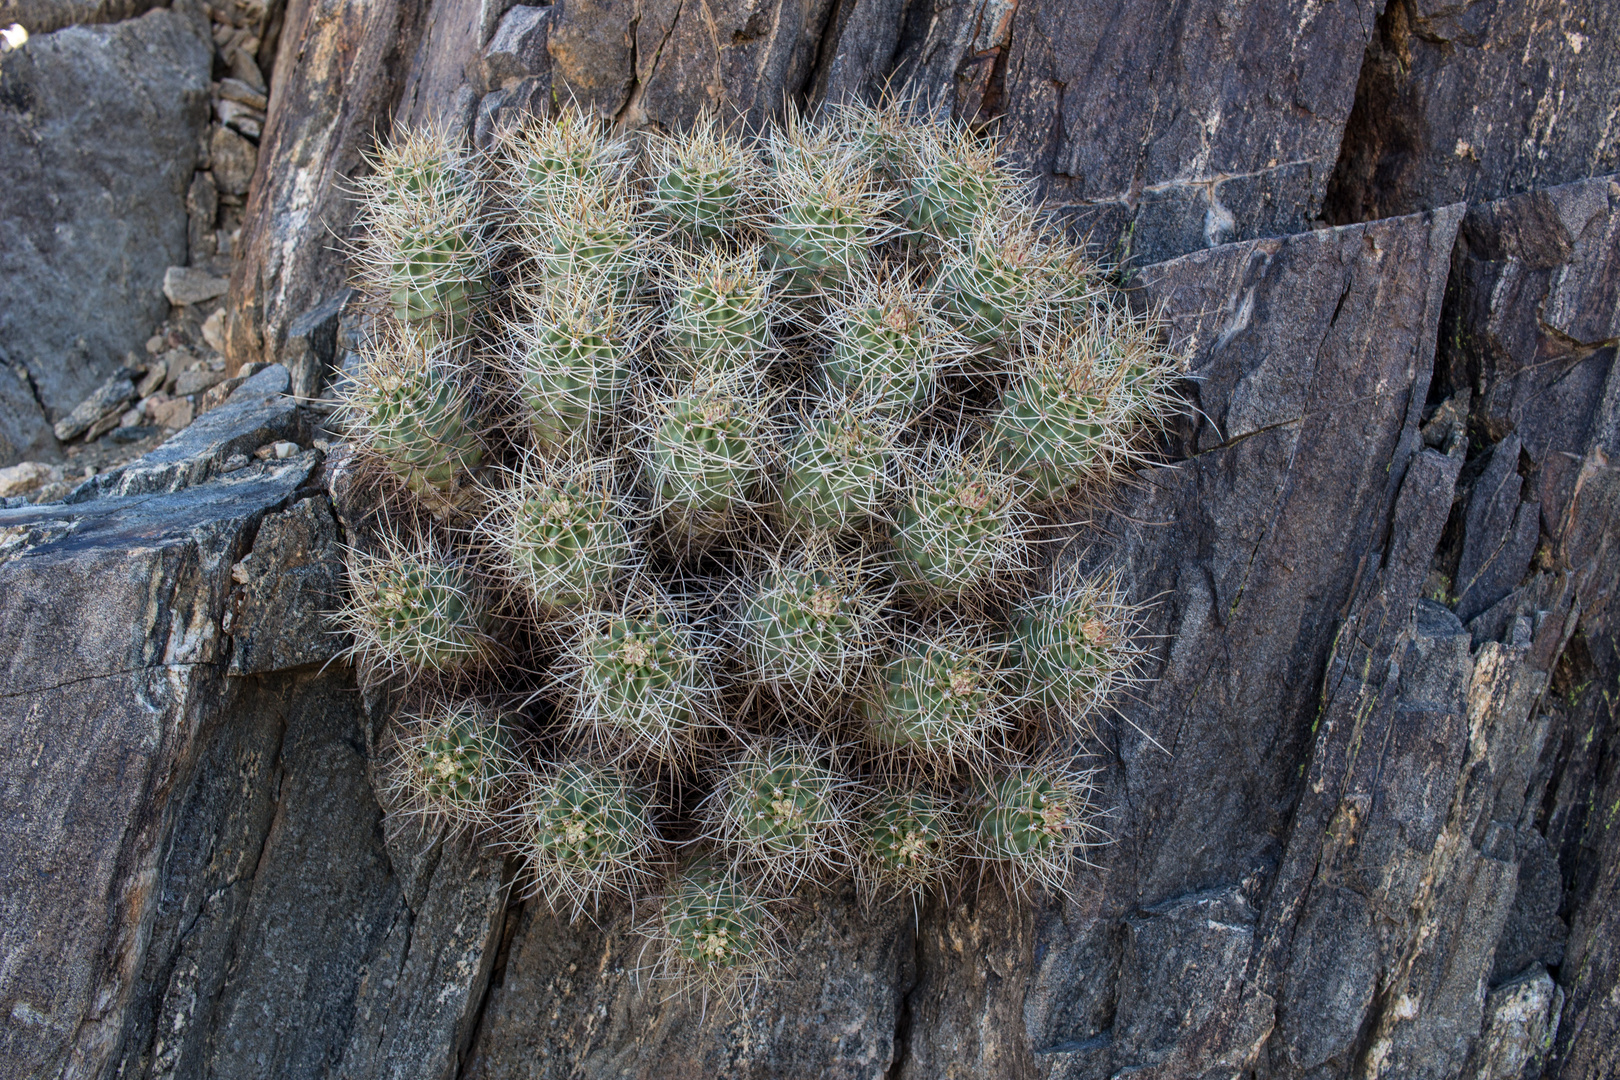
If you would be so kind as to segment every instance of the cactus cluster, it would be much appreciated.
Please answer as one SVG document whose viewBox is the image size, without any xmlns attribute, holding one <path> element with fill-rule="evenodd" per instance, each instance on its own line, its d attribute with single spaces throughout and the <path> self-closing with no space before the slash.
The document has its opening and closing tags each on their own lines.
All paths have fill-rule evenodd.
<svg viewBox="0 0 1620 1080">
<path fill-rule="evenodd" d="M 649 927 L 668 973 L 708 987 L 768 969 L 783 907 L 804 891 L 852 875 L 868 903 L 919 897 L 970 876 L 1062 890 L 1100 831 L 1084 755 L 1098 716 L 1141 675 L 1139 619 L 1118 572 L 1082 572 L 1056 541 L 1151 448 L 1153 433 L 1174 410 L 1176 367 L 1151 316 L 1134 313 L 1097 266 L 1046 217 L 988 140 L 900 105 L 846 107 L 744 133 L 704 116 L 687 133 L 628 136 L 574 110 L 522 122 L 477 155 L 431 133 L 402 134 L 379 153 L 361 193 L 366 236 L 355 256 L 370 302 L 357 371 L 343 400 L 350 466 L 384 491 L 375 537 L 352 552 L 350 596 L 339 615 L 364 679 L 418 704 L 397 718 L 388 797 L 404 811 L 474 827 L 524 860 L 531 891 L 565 916 L 594 912 L 604 896 L 655 897 Z"/>
</svg>

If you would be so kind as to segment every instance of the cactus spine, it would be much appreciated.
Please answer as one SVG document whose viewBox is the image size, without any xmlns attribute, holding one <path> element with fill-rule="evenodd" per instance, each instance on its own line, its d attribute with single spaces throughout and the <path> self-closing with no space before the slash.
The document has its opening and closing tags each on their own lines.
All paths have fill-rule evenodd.
<svg viewBox="0 0 1620 1080">
<path fill-rule="evenodd" d="M 715 855 L 703 855 L 689 861 L 666 890 L 657 928 L 667 945 L 667 975 L 679 981 L 691 980 L 706 987 L 721 987 L 769 960 L 771 920 L 768 910 L 752 883 Z"/>
<path fill-rule="evenodd" d="M 879 513 L 888 490 L 887 462 L 895 446 L 893 427 L 880 416 L 859 408 L 856 402 L 834 399 L 800 421 L 799 429 L 784 450 L 779 494 L 782 513 L 791 530 L 835 534 L 858 527 Z"/>
<path fill-rule="evenodd" d="M 989 586 L 998 576 L 1019 568 L 1023 561 L 1023 523 L 1018 497 L 1020 484 L 977 456 L 934 445 L 909 469 L 910 479 L 896 509 L 891 538 L 899 558 L 899 575 L 917 593 L 946 601 Z"/>
<path fill-rule="evenodd" d="M 1064 892 L 1076 852 L 1100 838 L 1091 804 L 1091 773 L 1075 773 L 1051 762 L 1014 767 L 992 779 L 978 783 L 970 818 L 976 856 L 999 865 L 1013 888 L 1037 883 L 1055 892 Z"/>
<path fill-rule="evenodd" d="M 503 362 L 525 405 L 535 446 L 545 454 L 577 454 L 589 450 L 611 426 L 631 384 L 640 329 L 635 311 L 615 306 L 612 297 L 598 288 L 583 286 L 571 290 L 555 289 L 521 295 L 517 315 L 508 320 Z"/>
<path fill-rule="evenodd" d="M 726 766 L 706 804 L 710 837 L 736 850 L 765 877 L 791 883 L 819 872 L 842 869 L 849 864 L 848 813 L 845 792 L 850 783 L 826 763 L 827 751 L 814 744 L 789 738 L 761 741 Z"/>
<path fill-rule="evenodd" d="M 631 586 L 630 597 L 614 611 L 580 613 L 568 665 L 573 729 L 576 737 L 595 738 L 604 751 L 623 757 L 634 756 L 669 762 L 690 756 L 696 739 L 712 722 L 714 688 L 706 647 L 700 642 L 674 602 L 648 586 Z"/>
<path fill-rule="evenodd" d="M 959 831 L 946 802 L 914 784 L 889 783 L 870 795 L 859 814 L 859 883 L 868 902 L 893 895 L 918 894 L 940 882 L 951 872 Z"/>
<path fill-rule="evenodd" d="M 440 349 L 425 351 L 404 335 L 386 334 L 373 342 L 370 355 L 356 380 L 347 387 L 342 403 L 344 423 L 366 449 L 412 492 L 433 499 L 437 506 L 452 502 L 463 482 L 483 461 L 483 444 L 474 429 L 470 397 L 458 382 L 456 361 Z"/>
<path fill-rule="evenodd" d="M 988 628 L 969 624 L 961 628 L 937 630 L 902 643 L 878 672 L 864 707 L 871 738 L 883 748 L 904 751 L 925 762 L 948 769 L 958 760 L 972 765 L 985 756 L 990 736 L 1006 725 L 999 650 L 992 645 Z"/>
<path fill-rule="evenodd" d="M 734 231 L 739 224 L 739 211 L 746 192 L 756 184 L 757 160 L 735 139 L 723 131 L 714 115 L 705 113 L 683 137 L 653 135 L 648 142 L 654 211 L 677 229 L 703 240 L 719 240 Z"/>
<path fill-rule="evenodd" d="M 875 651 L 881 621 L 879 611 L 880 599 L 866 589 L 861 563 L 825 550 L 791 562 L 774 560 L 742 607 L 736 634 L 743 657 L 756 678 L 819 712 L 856 682 Z"/>
</svg>

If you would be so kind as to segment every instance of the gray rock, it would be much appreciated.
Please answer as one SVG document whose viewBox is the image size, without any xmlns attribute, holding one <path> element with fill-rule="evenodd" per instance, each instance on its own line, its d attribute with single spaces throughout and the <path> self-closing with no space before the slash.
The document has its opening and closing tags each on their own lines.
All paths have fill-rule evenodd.
<svg viewBox="0 0 1620 1080">
<path fill-rule="evenodd" d="M 289 325 L 287 341 L 283 354 L 284 363 L 291 374 L 294 395 L 303 401 L 318 398 L 325 392 L 336 356 L 338 331 L 344 309 L 354 294 L 352 289 L 344 289 Z"/>
<path fill-rule="evenodd" d="M 163 292 L 171 304 L 179 306 L 199 304 L 224 295 L 228 288 L 228 282 L 224 279 L 201 270 L 183 266 L 171 266 L 165 271 L 162 284 Z"/>
<path fill-rule="evenodd" d="M 18 22 L 33 35 L 41 35 L 69 26 L 118 22 L 138 16 L 158 5 L 156 0 L 0 0 L 0 26 Z"/>
<path fill-rule="evenodd" d="M 25 365 L 11 363 L 4 349 L 0 347 L 0 464 L 25 460 L 60 460 L 63 455 L 41 405 L 35 394 L 32 379 Z"/>
<path fill-rule="evenodd" d="M 27 371 L 49 416 L 57 420 L 105 380 L 126 352 L 139 349 L 167 309 L 160 289 L 164 268 L 186 261 L 186 192 L 206 116 L 212 49 L 206 20 L 178 11 L 158 11 L 111 26 L 75 27 L 34 37 L 24 49 L 8 55 L 0 72 L 0 114 L 0 230 L 9 238 L 0 247 L 0 329 L 10 365 Z M 8 429 L 20 422 L 8 416 L 0 428 Z"/>
<path fill-rule="evenodd" d="M 304 500 L 289 510 L 268 516 L 259 528 L 253 550 L 232 566 L 232 580 L 238 584 L 222 619 L 222 630 L 234 640 L 228 672 L 234 675 L 255 674 L 324 663 L 337 654 L 341 643 L 325 616 L 338 607 L 344 571 L 343 554 L 334 517 L 319 500 Z M 290 455 L 277 455 L 275 460 L 285 460 Z"/>
<path fill-rule="evenodd" d="M 87 398 L 76 406 L 71 413 L 54 426 L 55 437 L 62 442 L 70 441 L 85 433 L 104 418 L 119 412 L 135 398 L 135 387 L 126 369 L 120 369 L 119 373 L 110 378 Z"/>
<path fill-rule="evenodd" d="M 220 191 L 235 195 L 245 195 L 248 191 L 258 163 L 258 148 L 236 130 L 223 126 L 215 126 L 209 143 L 211 170 Z"/>
<path fill-rule="evenodd" d="M 520 4 L 510 9 L 502 18 L 494 35 L 484 53 L 485 78 L 491 89 L 501 89 L 509 83 L 540 75 L 549 69 L 549 56 L 547 52 L 548 31 L 557 10 L 557 5 L 538 7 Z"/>
<path fill-rule="evenodd" d="M 1609 119 L 1620 107 L 1620 60 L 1613 46 L 1620 37 L 1620 12 L 1602 0 L 1568 0 L 1552 8 L 1533 9 L 1500 0 L 1455 5 L 1438 0 L 1416 0 L 1387 10 L 1370 44 L 1327 214 L 1335 221 L 1365 220 L 1461 200 L 1480 202 L 1620 170 L 1620 136 Z"/>
<path fill-rule="evenodd" d="M 193 265 L 203 265 L 215 255 L 217 248 L 217 237 L 215 229 L 218 213 L 218 192 L 210 172 L 196 172 L 187 190 L 186 205 L 188 216 L 188 262 Z"/>
<path fill-rule="evenodd" d="M 250 454 L 263 445 L 285 439 L 298 440 L 300 421 L 295 401 L 286 396 L 291 384 L 287 371 L 276 364 L 256 373 L 233 392 L 229 402 L 203 416 L 151 452 L 120 467 L 88 479 L 67 498 L 71 504 L 114 495 L 125 496 L 177 491 L 203 483 L 219 473 L 225 461 L 234 454 Z"/>
</svg>

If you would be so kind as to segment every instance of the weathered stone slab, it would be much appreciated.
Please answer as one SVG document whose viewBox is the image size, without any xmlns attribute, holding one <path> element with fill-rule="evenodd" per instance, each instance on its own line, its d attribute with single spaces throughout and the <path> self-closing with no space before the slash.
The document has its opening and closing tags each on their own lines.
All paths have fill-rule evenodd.
<svg viewBox="0 0 1620 1080">
<path fill-rule="evenodd" d="M 1620 131 L 1612 120 L 1620 106 L 1620 62 L 1613 44 L 1620 38 L 1620 11 L 1603 0 L 1531 4 L 1500 0 L 1455 4 L 1440 0 L 1415 0 L 1386 7 L 1370 44 L 1329 205 L 1332 221 L 1366 220 L 1464 200 L 1478 203 L 1620 170 Z"/>
<path fill-rule="evenodd" d="M 34 37 L 0 65 L 0 249 L 0 332 L 9 365 L 26 369 L 51 422 L 66 415 L 147 339 L 168 308 L 161 288 L 166 267 L 184 262 L 187 254 L 185 193 L 192 176 L 199 135 L 206 128 L 212 51 L 207 19 L 185 8 L 159 11 L 109 26 L 73 27 Z"/>
</svg>

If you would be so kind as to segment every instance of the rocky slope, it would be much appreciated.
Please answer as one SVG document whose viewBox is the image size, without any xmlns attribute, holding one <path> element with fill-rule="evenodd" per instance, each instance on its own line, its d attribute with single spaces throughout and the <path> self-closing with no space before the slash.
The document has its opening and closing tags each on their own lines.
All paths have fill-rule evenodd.
<svg viewBox="0 0 1620 1080">
<path fill-rule="evenodd" d="M 1282 3 L 866 0 L 519 6 L 452 0 L 289 4 L 224 322 L 231 362 L 270 363 L 163 448 L 85 483 L 61 503 L 0 509 L 0 734 L 8 812 L 0 823 L 0 1071 L 17 1076 L 1299 1077 L 1608 1077 L 1620 1069 L 1620 649 L 1613 595 L 1620 572 L 1620 193 L 1614 17 L 1601 4 Z M 565 93 L 633 123 L 677 124 L 713 102 L 751 111 L 869 91 L 894 75 L 963 117 L 992 118 L 1078 228 L 1132 265 L 1141 303 L 1161 307 L 1190 362 L 1196 412 L 1080 546 L 1124 564 L 1160 638 L 1151 685 L 1108 733 L 1101 765 L 1113 836 L 1071 903 L 1008 904 L 992 891 L 868 917 L 844 894 L 805 898 L 789 970 L 742 1014 L 719 1015 L 646 989 L 630 910 L 570 928 L 511 891 L 513 868 L 455 841 L 384 836 L 367 766 L 384 708 L 357 695 L 318 619 L 337 587 L 345 517 L 359 504 L 307 405 L 340 350 L 344 271 L 330 243 L 352 220 L 340 187 L 388 118 L 461 124 L 474 138 Z"/>
</svg>

